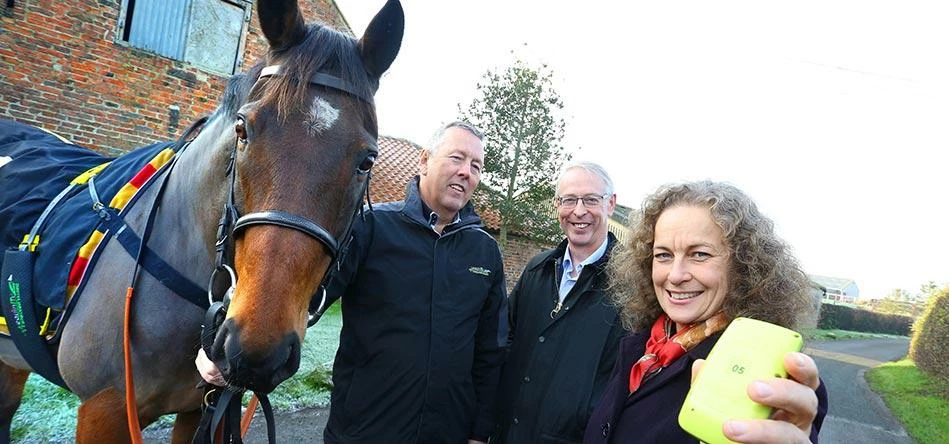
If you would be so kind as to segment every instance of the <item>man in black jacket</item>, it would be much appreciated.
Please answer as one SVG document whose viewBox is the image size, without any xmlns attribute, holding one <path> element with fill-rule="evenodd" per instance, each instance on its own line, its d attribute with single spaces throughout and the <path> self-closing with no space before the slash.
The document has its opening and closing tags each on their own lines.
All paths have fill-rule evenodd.
<svg viewBox="0 0 949 444">
<path fill-rule="evenodd" d="M 469 200 L 480 180 L 484 159 L 482 137 L 478 130 L 462 121 L 443 126 L 420 157 L 419 176 L 408 182 L 405 201 L 377 205 L 354 225 L 350 252 L 326 291 L 331 298 L 342 296 L 343 324 L 333 374 L 331 409 L 323 440 L 328 443 L 436 443 L 485 442 L 496 427 L 496 391 L 508 334 L 506 295 L 501 253 L 494 239 L 486 233 Z"/>
<path fill-rule="evenodd" d="M 605 265 L 617 240 L 608 230 L 608 219 L 615 207 L 616 199 L 611 180 L 603 168 L 592 162 L 568 164 L 559 177 L 555 199 L 560 225 L 567 238 L 556 248 L 540 253 L 529 262 L 509 298 L 510 348 L 502 374 L 499 402 L 500 420 L 495 442 L 514 443 L 553 443 L 580 442 L 588 419 L 607 383 L 616 357 L 618 341 L 624 332 L 616 308 L 611 305 L 605 289 L 607 283 Z"/>
<path fill-rule="evenodd" d="M 323 438 L 326 443 L 485 443 L 496 427 L 496 393 L 508 336 L 506 292 L 501 253 L 495 240 L 485 231 L 469 200 L 480 179 L 484 161 L 483 136 L 475 127 L 461 121 L 443 125 L 419 159 L 419 175 L 407 184 L 405 201 L 380 204 L 354 223 L 349 250 L 326 291 L 331 301 L 341 297 L 343 323 L 333 374 L 330 414 Z M 219 370 L 200 352 L 196 364 L 205 380 L 223 386 Z"/>
</svg>

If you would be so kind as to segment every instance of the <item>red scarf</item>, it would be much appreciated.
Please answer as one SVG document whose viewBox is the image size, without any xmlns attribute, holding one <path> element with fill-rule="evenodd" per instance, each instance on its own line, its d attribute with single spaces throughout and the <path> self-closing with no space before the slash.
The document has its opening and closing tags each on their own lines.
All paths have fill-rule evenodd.
<svg viewBox="0 0 949 444">
<path fill-rule="evenodd" d="M 644 380 L 666 367 L 679 358 L 696 345 L 715 333 L 724 329 L 727 324 L 727 320 L 723 312 L 719 312 L 703 322 L 690 325 L 670 336 L 674 326 L 672 322 L 665 313 L 661 314 L 651 328 L 651 334 L 647 342 L 644 356 L 634 363 L 631 370 L 629 380 L 629 389 L 632 394 L 640 387 Z"/>
</svg>

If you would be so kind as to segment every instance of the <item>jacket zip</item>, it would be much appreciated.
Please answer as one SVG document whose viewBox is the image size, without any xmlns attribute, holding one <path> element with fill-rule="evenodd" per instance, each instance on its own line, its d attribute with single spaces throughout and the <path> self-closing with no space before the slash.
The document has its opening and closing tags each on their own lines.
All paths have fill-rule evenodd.
<svg viewBox="0 0 949 444">
<path fill-rule="evenodd" d="M 557 289 L 557 293 L 555 295 L 556 300 L 556 304 L 554 308 L 550 313 L 550 318 L 555 319 L 559 312 L 562 308 L 563 304 L 559 297 L 559 289 L 560 283 L 557 275 L 560 274 L 556 272 L 561 266 L 558 259 L 555 264 L 555 272 L 553 276 L 554 284 L 554 288 Z"/>
</svg>

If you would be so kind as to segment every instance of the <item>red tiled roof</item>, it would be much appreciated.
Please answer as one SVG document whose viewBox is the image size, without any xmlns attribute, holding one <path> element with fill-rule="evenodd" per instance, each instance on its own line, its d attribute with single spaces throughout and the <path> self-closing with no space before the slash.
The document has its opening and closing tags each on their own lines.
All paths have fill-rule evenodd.
<svg viewBox="0 0 949 444">
<path fill-rule="evenodd" d="M 405 186 L 409 179 L 418 174 L 418 160 L 422 147 L 408 140 L 384 136 L 380 136 L 378 140 L 379 156 L 372 170 L 372 180 L 370 184 L 370 194 L 373 201 L 378 202 L 398 201 L 403 199 Z"/>
<path fill-rule="evenodd" d="M 380 202 L 396 201 L 404 199 L 404 190 L 407 182 L 418 173 L 418 161 L 420 153 L 423 147 L 408 140 L 385 136 L 380 136 L 378 140 L 380 155 L 372 170 L 372 180 L 370 186 L 370 194 L 374 202 Z M 499 228 L 500 222 L 499 214 L 493 210 L 485 210 L 483 205 L 477 205 L 476 201 L 476 207 L 486 227 L 495 230 Z"/>
</svg>

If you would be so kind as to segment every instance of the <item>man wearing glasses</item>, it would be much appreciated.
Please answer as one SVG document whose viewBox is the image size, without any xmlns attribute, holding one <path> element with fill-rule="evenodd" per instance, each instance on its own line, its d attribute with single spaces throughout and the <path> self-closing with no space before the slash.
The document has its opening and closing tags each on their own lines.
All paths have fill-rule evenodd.
<svg viewBox="0 0 949 444">
<path fill-rule="evenodd" d="M 610 253 L 617 240 L 608 230 L 608 219 L 617 205 L 612 181 L 601 166 L 588 162 L 577 162 L 565 167 L 559 177 L 554 201 L 560 225 L 566 237 L 555 249 L 543 252 L 531 259 L 509 298 L 510 348 L 499 392 L 499 430 L 495 442 L 518 443 L 549 442 L 580 442 L 589 416 L 596 404 L 610 375 L 623 329 L 616 309 L 612 305 L 605 290 L 607 283 L 605 268 Z"/>
</svg>

